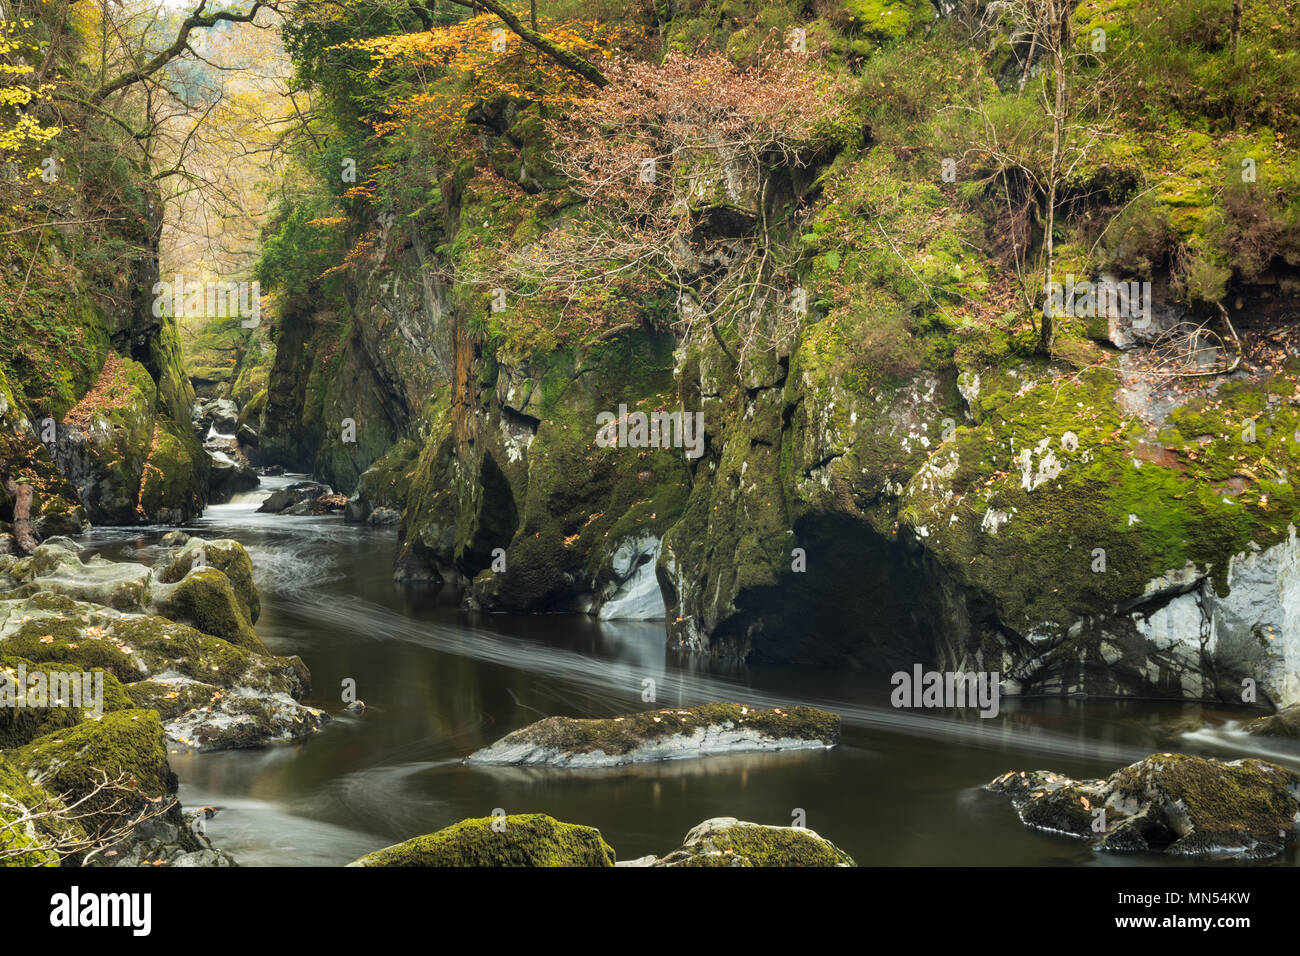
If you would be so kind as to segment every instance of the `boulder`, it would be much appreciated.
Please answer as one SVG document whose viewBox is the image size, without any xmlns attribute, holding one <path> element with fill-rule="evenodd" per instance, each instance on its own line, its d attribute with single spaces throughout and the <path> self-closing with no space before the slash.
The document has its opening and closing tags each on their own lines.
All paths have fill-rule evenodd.
<svg viewBox="0 0 1300 956">
<path fill-rule="evenodd" d="M 224 639 L 238 647 L 264 654 L 270 653 L 253 629 L 245 609 L 246 605 L 236 593 L 225 573 L 214 567 L 192 569 L 176 584 L 155 583 L 151 591 L 152 604 L 157 613 L 174 621 L 189 624 L 201 631 Z"/>
<path fill-rule="evenodd" d="M 222 451 L 209 451 L 210 465 L 210 474 L 209 499 L 212 504 L 223 504 L 229 502 L 236 494 L 255 489 L 260 484 L 260 480 L 254 469 L 246 462 L 239 461 Z"/>
<path fill-rule="evenodd" d="M 514 866 L 558 867 L 613 867 L 616 853 L 603 839 L 598 829 L 558 821 L 545 814 L 522 814 L 465 820 L 431 834 L 422 836 L 370 853 L 348 865 L 358 867 L 491 867 Z"/>
<path fill-rule="evenodd" d="M 732 817 L 720 817 L 707 820 L 690 830 L 680 848 L 647 865 L 660 866 L 807 867 L 851 867 L 857 865 L 850 856 L 813 831 L 800 827 L 777 827 L 741 821 Z"/>
<path fill-rule="evenodd" d="M 1098 850 L 1165 853 L 1182 856 L 1263 859 L 1278 855 L 1296 837 L 1300 800 L 1300 775 L 1274 764 L 1251 758 L 1226 762 L 1200 757 L 1166 753 L 1150 756 L 1103 779 L 1076 780 L 1049 771 L 1009 772 L 993 780 L 986 789 L 1009 796 L 1025 826 L 1087 840 Z"/>
<path fill-rule="evenodd" d="M 1280 710 L 1275 714 L 1269 716 L 1258 718 L 1248 723 L 1245 728 L 1249 733 L 1259 735 L 1300 738 L 1300 704 L 1295 704 Z"/>
<path fill-rule="evenodd" d="M 225 574 L 242 605 L 249 622 L 255 624 L 260 614 L 260 597 L 253 578 L 253 569 L 251 560 L 242 544 L 234 539 L 219 539 L 209 540 L 187 536 L 180 550 L 163 558 L 153 568 L 156 581 L 169 584 L 181 581 L 192 569 L 206 567 L 216 568 Z"/>
<path fill-rule="evenodd" d="M 513 732 L 467 758 L 467 763 L 485 765 L 531 765 L 595 768 L 666 759 L 707 756 L 740 752 L 828 748 L 840 742 L 840 720 L 839 716 L 804 706 L 758 710 L 737 704 L 715 703 L 689 708 L 670 708 L 613 718 L 589 719 L 549 717 Z"/>
</svg>

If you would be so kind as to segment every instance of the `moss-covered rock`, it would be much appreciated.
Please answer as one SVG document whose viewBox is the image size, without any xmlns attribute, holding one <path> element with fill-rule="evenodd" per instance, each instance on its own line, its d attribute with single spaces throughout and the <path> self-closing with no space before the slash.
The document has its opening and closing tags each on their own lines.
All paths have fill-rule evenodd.
<svg viewBox="0 0 1300 956">
<path fill-rule="evenodd" d="M 161 615 L 176 621 L 189 624 L 201 631 L 225 639 L 235 646 L 263 654 L 270 653 L 253 629 L 245 612 L 246 604 L 236 593 L 225 573 L 215 567 L 191 569 L 180 581 L 172 585 L 156 584 L 151 591 L 153 605 Z"/>
<path fill-rule="evenodd" d="M 1090 840 L 1097 850 L 1167 853 L 1186 856 L 1264 859 L 1277 855 L 1296 838 L 1300 798 L 1300 776 L 1278 765 L 1251 758 L 1227 762 L 1177 754 L 1157 754 L 1117 771 L 1105 780 L 1077 781 L 1049 771 L 1009 772 L 993 780 L 986 789 L 1009 795 L 1025 825 Z"/>
<path fill-rule="evenodd" d="M 654 862 L 653 866 L 797 867 L 828 867 L 857 866 L 850 856 L 813 831 L 800 827 L 777 827 L 741 821 L 732 817 L 720 817 L 707 820 L 693 828 L 686 836 L 681 847 Z"/>
<path fill-rule="evenodd" d="M 55 457 L 59 466 L 77 488 L 91 521 L 104 524 L 180 523 L 200 513 L 206 501 L 208 481 L 208 458 L 187 425 L 178 424 L 159 406 L 158 387 L 144 366 L 110 352 L 97 383 L 64 418 Z"/>
<path fill-rule="evenodd" d="M 75 800 L 90 798 L 80 808 L 86 812 L 85 827 L 92 832 L 103 832 L 146 803 L 168 797 L 176 792 L 177 780 L 168 763 L 165 736 L 157 713 L 149 710 L 132 709 L 106 713 L 100 721 L 84 721 L 74 727 L 62 729 L 35 740 L 12 753 L 13 761 L 32 779 L 39 780 L 46 791 Z M 120 805 L 126 793 L 137 795 L 130 807 Z M 105 779 L 114 787 L 103 789 Z"/>
<path fill-rule="evenodd" d="M 91 670 L 73 670 L 50 663 L 39 664 L 20 657 L 0 653 L 0 681 L 14 702 L 0 706 L 0 749 L 10 749 L 24 745 L 41 736 L 76 725 L 88 718 L 96 718 L 103 713 L 132 708 L 135 704 L 115 676 L 98 668 Z M 29 691 L 39 689 L 40 706 L 31 706 L 32 696 L 22 692 L 25 686 Z M 27 706 L 16 706 L 16 699 L 20 692 Z"/>
<path fill-rule="evenodd" d="M 255 624 L 260 614 L 260 597 L 253 579 L 253 569 L 251 560 L 242 544 L 232 539 L 207 540 L 191 536 L 178 551 L 163 558 L 154 566 L 155 579 L 165 584 L 178 583 L 193 569 L 204 567 L 216 568 L 224 573 L 240 602 L 245 615 L 251 624 Z"/>
<path fill-rule="evenodd" d="M 362 867 L 487 867 L 510 866 L 564 867 L 612 867 L 615 861 L 615 852 L 594 828 L 560 822 L 544 814 L 520 814 L 466 820 L 428 835 L 418 837 L 364 856 L 348 865 Z"/>
<path fill-rule="evenodd" d="M 85 830 L 77 821 L 56 815 L 64 810 L 64 804 L 43 788 L 32 783 L 8 755 L 0 752 L 0 866 L 60 866 L 62 858 L 52 847 L 85 839 Z M 22 819 L 35 814 L 36 819 Z"/>
<path fill-rule="evenodd" d="M 803 706 L 757 710 L 740 704 L 715 703 L 689 708 L 668 708 L 620 717 L 592 719 L 549 717 L 513 732 L 497 742 L 472 754 L 467 761 L 472 764 L 512 764 L 587 767 L 616 766 L 627 763 L 752 751 L 827 748 L 839 743 L 840 721 L 839 716 Z"/>
</svg>

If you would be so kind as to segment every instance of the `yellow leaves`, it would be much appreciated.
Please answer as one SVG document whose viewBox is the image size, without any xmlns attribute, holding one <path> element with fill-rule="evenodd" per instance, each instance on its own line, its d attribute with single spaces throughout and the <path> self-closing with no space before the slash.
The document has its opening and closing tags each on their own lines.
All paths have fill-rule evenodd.
<svg viewBox="0 0 1300 956">
<path fill-rule="evenodd" d="M 44 644 L 49 644 L 54 641 L 54 637 L 51 635 L 44 635 L 39 638 L 40 642 Z"/>
</svg>

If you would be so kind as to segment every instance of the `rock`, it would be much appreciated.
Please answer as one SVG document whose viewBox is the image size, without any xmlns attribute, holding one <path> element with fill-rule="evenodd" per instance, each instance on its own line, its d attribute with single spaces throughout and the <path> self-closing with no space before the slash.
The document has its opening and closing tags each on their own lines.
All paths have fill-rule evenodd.
<svg viewBox="0 0 1300 956">
<path fill-rule="evenodd" d="M 44 790 L 76 800 L 90 798 L 78 810 L 85 815 L 81 823 L 91 832 L 102 831 L 112 826 L 128 808 L 112 806 L 129 790 L 136 794 L 134 809 L 141 809 L 147 801 L 175 794 L 177 780 L 168 763 L 164 732 L 158 715 L 151 710 L 133 709 L 106 713 L 100 721 L 85 721 L 39 738 L 12 752 L 14 761 L 24 772 L 41 780 Z M 122 785 L 115 793 L 95 793 L 104 776 Z"/>
<path fill-rule="evenodd" d="M 358 700 L 349 703 L 344 707 L 345 711 L 355 714 L 360 714 L 364 712 L 366 708 L 364 701 Z"/>
<path fill-rule="evenodd" d="M 599 609 L 598 616 L 600 620 L 664 620 L 665 608 L 655 569 L 661 549 L 661 541 L 657 536 L 646 535 L 626 540 L 616 549 L 611 560 L 611 567 L 616 583 L 611 592 Z"/>
<path fill-rule="evenodd" d="M 349 523 L 364 523 L 370 515 L 370 507 L 361 499 L 359 495 L 355 495 L 349 499 L 344 509 L 344 520 Z"/>
<path fill-rule="evenodd" d="M 218 398 L 205 404 L 202 411 L 200 421 L 211 426 L 217 434 L 231 436 L 236 433 L 239 410 L 233 401 L 223 398 Z"/>
<path fill-rule="evenodd" d="M 382 527 L 390 527 L 399 524 L 401 519 L 401 515 L 392 509 L 384 507 L 377 507 L 369 515 L 368 522 L 371 526 Z"/>
<path fill-rule="evenodd" d="M 263 654 L 270 654 L 254 630 L 245 610 L 246 604 L 239 598 L 224 572 L 214 567 L 192 569 L 178 583 L 170 585 L 155 583 L 150 593 L 152 605 L 161 616 L 191 625 L 204 633 L 223 638 L 236 646 Z"/>
<path fill-rule="evenodd" d="M 120 525 L 147 523 L 180 524 L 199 514 L 207 500 L 209 459 L 192 433 L 167 417 L 156 401 L 157 387 L 147 370 L 136 361 L 109 353 L 96 384 L 60 425 L 55 457 L 59 469 L 75 487 L 89 520 L 97 524 Z"/>
<path fill-rule="evenodd" d="M 241 543 L 233 539 L 219 539 L 209 540 L 186 536 L 181 550 L 162 559 L 154 565 L 155 579 L 163 583 L 177 583 L 195 567 L 214 567 L 225 574 L 242 605 L 249 622 L 255 624 L 260 614 L 260 596 L 253 579 L 253 566 L 246 550 Z"/>
<path fill-rule="evenodd" d="M 22 657 L 0 654 L 0 689 L 0 701 L 7 701 L 0 709 L 0 750 L 21 747 L 42 736 L 78 725 L 87 713 L 103 713 L 134 708 L 136 705 L 116 677 L 100 668 L 89 669 L 73 668 L 65 663 L 37 663 Z M 31 693 L 36 686 L 32 680 L 37 674 L 41 675 L 40 693 L 49 706 L 14 706 L 16 693 Z M 74 686 L 69 680 L 69 671 L 78 679 Z"/>
<path fill-rule="evenodd" d="M 178 530 L 174 530 L 168 532 L 161 537 L 160 543 L 167 547 L 173 547 L 182 545 L 190 539 L 190 535 L 184 531 Z"/>
<path fill-rule="evenodd" d="M 226 749 L 307 738 L 329 720 L 328 714 L 297 702 L 310 690 L 310 673 L 297 657 L 276 657 L 239 648 L 222 639 L 155 615 L 129 614 L 44 591 L 26 599 L 0 600 L 0 667 L 14 667 L 18 658 L 33 662 L 28 669 L 49 665 L 80 671 L 104 669 L 105 710 L 117 709 L 123 704 L 113 689 L 119 681 L 132 706 L 155 710 L 161 715 L 168 738 L 181 746 L 204 750 Z M 24 726 L 13 732 L 28 736 L 34 728 Z"/>
<path fill-rule="evenodd" d="M 259 445 L 258 433 L 255 429 L 246 424 L 239 427 L 236 433 L 237 441 L 242 445 L 256 449 Z"/>
<path fill-rule="evenodd" d="M 219 451 L 215 452 L 209 451 L 210 463 L 210 472 L 209 501 L 214 504 L 222 504 L 230 501 L 236 494 L 255 489 L 260 484 L 260 480 L 254 469 L 248 464 L 234 459 L 224 452 Z"/>
<path fill-rule="evenodd" d="M 1098 850 L 1166 853 L 1182 856 L 1263 859 L 1278 855 L 1296 836 L 1300 801 L 1300 776 L 1275 764 L 1251 758 L 1228 762 L 1176 754 L 1156 754 L 1119 770 L 1106 779 L 1077 781 L 1048 771 L 1008 772 L 988 784 L 986 789 L 1008 795 L 1025 826 L 1088 840 Z M 1093 826 L 1104 822 L 1104 830 L 1094 831 Z"/>
<path fill-rule="evenodd" d="M 692 829 L 678 849 L 648 865 L 659 866 L 810 867 L 829 866 L 850 867 L 857 865 L 850 856 L 813 831 L 803 828 L 770 826 L 741 821 L 732 817 L 720 817 L 707 820 Z"/>
<path fill-rule="evenodd" d="M 328 488 L 313 482 L 299 482 L 282 489 L 275 490 L 262 504 L 259 508 L 259 512 L 276 513 L 284 513 L 294 506 L 306 501 L 323 496 L 328 492 Z M 315 513 L 305 510 L 297 513 L 304 514 Z"/>
<path fill-rule="evenodd" d="M 80 535 L 86 531 L 86 524 L 78 516 L 64 512 L 53 512 L 40 515 L 32 521 L 32 529 L 39 539 L 46 540 L 54 536 Z"/>
<path fill-rule="evenodd" d="M 1279 711 L 1275 714 L 1253 720 L 1244 727 L 1248 733 L 1260 735 L 1300 738 L 1300 704 L 1294 704 Z"/>
<path fill-rule="evenodd" d="M 528 866 L 547 867 L 612 867 L 615 863 L 615 852 L 594 828 L 560 822 L 545 814 L 523 814 L 465 820 L 436 832 L 376 851 L 347 865 L 358 867 L 471 867 Z"/>
<path fill-rule="evenodd" d="M 467 758 L 467 763 L 485 765 L 540 765 L 562 767 L 611 767 L 630 763 L 754 751 L 830 748 L 840 741 L 840 717 L 803 706 L 757 710 L 736 704 L 715 703 L 689 708 L 671 708 L 614 718 L 592 719 L 549 717 L 513 732 Z"/>
</svg>

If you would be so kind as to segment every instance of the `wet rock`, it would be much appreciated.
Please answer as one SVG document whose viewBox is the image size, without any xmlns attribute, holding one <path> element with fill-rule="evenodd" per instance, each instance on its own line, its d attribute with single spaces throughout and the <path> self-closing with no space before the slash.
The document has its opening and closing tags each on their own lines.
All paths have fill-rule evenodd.
<svg viewBox="0 0 1300 956">
<path fill-rule="evenodd" d="M 1278 855 L 1297 836 L 1297 817 L 1300 812 L 1300 776 L 1277 765 L 1252 758 L 1228 762 L 1169 753 L 1152 755 L 1103 779 L 1077 781 L 1049 771 L 1010 772 L 995 779 L 986 788 L 1009 796 L 1025 826 L 1088 840 L 1097 850 L 1165 853 L 1183 856 L 1264 859 Z"/>
<path fill-rule="evenodd" d="M 178 583 L 170 585 L 156 582 L 150 590 L 150 598 L 153 608 L 164 617 L 193 626 L 204 633 L 220 637 L 239 647 L 265 654 L 270 653 L 252 628 L 245 609 L 246 605 L 235 592 L 225 573 L 214 567 L 192 569 Z"/>
<path fill-rule="evenodd" d="M 65 512 L 54 512 L 39 516 L 32 521 L 32 529 L 38 538 L 44 540 L 56 536 L 66 536 L 83 534 L 87 528 L 87 523 L 82 521 L 79 516 Z"/>
<path fill-rule="evenodd" d="M 255 489 L 260 484 L 260 480 L 254 469 L 246 462 L 237 461 L 223 451 L 209 452 L 210 462 L 210 474 L 209 501 L 214 504 L 223 504 L 229 502 L 237 494 Z"/>
<path fill-rule="evenodd" d="M 256 449 L 259 445 L 259 439 L 257 431 L 250 426 L 245 424 L 239 427 L 236 433 L 236 437 L 240 445 L 247 446 Z"/>
<path fill-rule="evenodd" d="M 165 533 L 160 540 L 161 544 L 167 547 L 173 547 L 182 545 L 189 540 L 191 536 L 186 532 L 178 530 L 175 530 Z"/>
<path fill-rule="evenodd" d="M 200 418 L 201 422 L 212 427 L 218 435 L 235 435 L 237 428 L 237 423 L 239 411 L 237 406 L 233 401 L 223 398 L 218 398 L 203 404 Z"/>
<path fill-rule="evenodd" d="M 376 851 L 347 865 L 357 867 L 490 867 L 513 866 L 538 867 L 612 867 L 615 863 L 615 851 L 603 840 L 598 829 L 558 821 L 545 814 L 523 814 L 465 820 L 436 832 Z"/>
<path fill-rule="evenodd" d="M 671 708 L 614 718 L 592 719 L 550 717 L 515 731 L 466 759 L 472 765 L 540 765 L 562 767 L 611 767 L 630 763 L 741 752 L 828 748 L 840 742 L 840 717 L 805 706 L 756 710 L 739 704 L 717 703 L 688 708 Z"/>
<path fill-rule="evenodd" d="M 368 523 L 373 526 L 382 527 L 390 527 L 399 524 L 402 516 L 391 508 L 379 507 L 373 510 L 369 516 Z"/>
<path fill-rule="evenodd" d="M 263 502 L 257 511 L 268 513 L 284 513 L 294 506 L 308 500 L 323 496 L 329 491 L 327 487 L 312 482 L 298 482 L 286 488 L 276 490 Z"/>
<path fill-rule="evenodd" d="M 1300 703 L 1285 708 L 1272 715 L 1256 719 L 1248 723 L 1245 728 L 1249 733 L 1258 735 L 1300 738 Z"/>
<path fill-rule="evenodd" d="M 207 567 L 217 568 L 225 574 L 242 605 L 249 622 L 255 624 L 260 614 L 260 596 L 254 582 L 252 562 L 243 545 L 234 539 L 220 539 L 206 540 L 201 538 L 186 536 L 179 551 L 163 558 L 153 568 L 156 580 L 167 584 L 179 582 L 193 569 Z"/>
<path fill-rule="evenodd" d="M 707 820 L 690 830 L 680 848 L 647 865 L 658 866 L 799 867 L 850 867 L 857 865 L 850 856 L 813 831 L 799 827 L 777 827 L 741 821 L 733 817 L 720 817 Z"/>
</svg>

